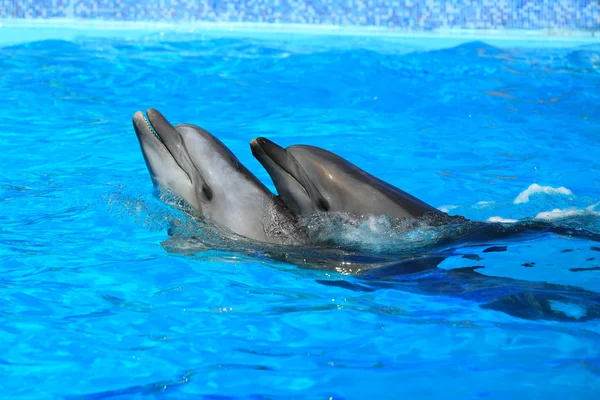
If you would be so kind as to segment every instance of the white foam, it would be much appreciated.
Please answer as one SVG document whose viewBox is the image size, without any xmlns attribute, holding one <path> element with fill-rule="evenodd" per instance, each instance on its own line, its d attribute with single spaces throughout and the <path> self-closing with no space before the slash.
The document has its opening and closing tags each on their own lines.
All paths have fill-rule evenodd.
<svg viewBox="0 0 600 400">
<path fill-rule="evenodd" d="M 548 221 L 560 219 L 571 216 L 579 214 L 583 211 L 579 210 L 560 210 L 558 208 L 548 212 L 541 212 L 537 214 L 534 218 Z"/>
<path fill-rule="evenodd" d="M 564 195 L 573 196 L 573 193 L 568 189 L 564 187 L 555 188 L 550 186 L 541 186 L 534 183 L 528 187 L 525 191 L 521 192 L 515 199 L 513 203 L 516 204 L 527 203 L 532 195 L 541 193 L 550 194 L 557 194 Z"/>
<path fill-rule="evenodd" d="M 455 209 L 461 207 L 458 205 L 443 205 L 438 207 L 438 210 L 442 212 L 448 213 L 450 210 Z"/>
<path fill-rule="evenodd" d="M 600 202 L 598 202 L 596 203 L 591 205 L 587 207 L 586 206 L 586 210 L 590 212 L 597 213 L 595 210 L 595 209 L 599 204 L 600 206 Z"/>
<path fill-rule="evenodd" d="M 584 317 L 587 313 L 587 309 L 578 304 L 574 303 L 566 302 L 562 301 L 550 300 L 549 302 L 552 309 L 561 312 L 570 317 L 577 319 Z"/>
<path fill-rule="evenodd" d="M 549 221 L 557 220 L 581 215 L 587 215 L 591 214 L 600 215 L 600 213 L 593 210 L 595 205 L 588 207 L 584 210 L 578 209 L 572 209 L 562 210 L 557 208 L 547 212 L 540 212 L 533 218 Z"/>
<path fill-rule="evenodd" d="M 508 223 L 514 223 L 519 221 L 515 219 L 506 219 L 502 217 L 498 216 L 495 216 L 488 218 L 487 222 L 491 222 Z"/>
</svg>

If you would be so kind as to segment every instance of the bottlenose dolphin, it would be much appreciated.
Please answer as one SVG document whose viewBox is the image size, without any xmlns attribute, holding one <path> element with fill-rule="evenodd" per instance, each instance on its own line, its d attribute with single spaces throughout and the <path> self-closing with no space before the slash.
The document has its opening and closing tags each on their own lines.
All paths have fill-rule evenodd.
<svg viewBox="0 0 600 400">
<path fill-rule="evenodd" d="M 410 194 L 381 180 L 361 169 L 339 156 L 322 148 L 306 145 L 293 145 L 285 149 L 265 138 L 260 137 L 251 141 L 251 152 L 267 171 L 284 203 L 295 213 L 300 216 L 309 215 L 316 212 L 343 212 L 360 217 L 370 214 L 377 216 L 383 215 L 395 218 L 419 218 L 424 216 L 445 219 L 449 216 Z"/>
<path fill-rule="evenodd" d="M 552 233 L 569 237 L 578 237 L 600 242 L 600 235 L 588 229 L 557 225 L 547 221 L 532 219 L 526 219 L 513 223 L 507 223 L 480 221 L 471 221 L 460 215 L 451 216 L 394 186 L 375 177 L 334 153 L 318 147 L 306 145 L 294 145 L 284 148 L 265 138 L 260 137 L 250 142 L 252 153 L 268 172 L 283 202 L 298 216 L 306 216 L 320 212 L 333 212 L 349 214 L 360 218 L 367 215 L 386 216 L 398 219 L 420 219 L 430 226 L 451 225 L 457 227 L 451 236 L 445 235 L 430 250 L 435 250 L 451 244 L 456 245 L 469 242 L 474 243 L 510 238 L 517 239 L 523 235 Z"/>
<path fill-rule="evenodd" d="M 281 244 L 293 244 L 305 242 L 305 235 L 299 227 L 294 216 L 286 206 L 263 185 L 248 169 L 244 167 L 229 149 L 219 140 L 202 128 L 189 124 L 181 124 L 173 127 L 161 113 L 154 109 L 147 109 L 147 119 L 140 110 L 133 117 L 133 123 L 147 167 L 155 186 L 168 191 L 185 201 L 193 210 L 195 215 L 208 218 L 235 234 L 259 241 Z"/>
</svg>

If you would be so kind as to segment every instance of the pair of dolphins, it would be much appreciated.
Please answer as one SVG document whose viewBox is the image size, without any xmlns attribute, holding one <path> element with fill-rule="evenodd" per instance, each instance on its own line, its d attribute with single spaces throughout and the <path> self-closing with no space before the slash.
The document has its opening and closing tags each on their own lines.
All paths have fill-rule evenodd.
<svg viewBox="0 0 600 400">
<path fill-rule="evenodd" d="M 235 235 L 262 242 L 277 253 L 280 247 L 285 254 L 281 259 L 286 260 L 293 251 L 300 251 L 298 259 L 304 259 L 311 243 L 306 227 L 299 222 L 300 218 L 319 213 L 344 213 L 360 218 L 369 215 L 390 217 L 396 220 L 423 220 L 430 225 L 452 227 L 450 236 L 436 244 L 438 251 L 430 252 L 431 248 L 415 257 L 405 254 L 399 257 L 394 253 L 391 263 L 375 255 L 351 255 L 375 265 L 381 261 L 383 267 L 370 267 L 362 275 L 361 283 L 352 283 L 342 280 L 318 281 L 323 284 L 361 291 L 398 286 L 404 290 L 427 294 L 440 294 L 481 297 L 482 307 L 501 311 L 520 318 L 565 321 L 582 321 L 600 318 L 600 299 L 597 293 L 578 288 L 552 284 L 527 282 L 506 278 L 485 276 L 475 271 L 481 266 L 446 271 L 437 267 L 445 258 L 454 255 L 452 246 L 462 243 L 488 243 L 493 240 L 552 233 L 600 241 L 599 234 L 536 221 L 527 221 L 516 224 L 505 224 L 470 221 L 460 216 L 449 216 L 413 196 L 367 173 L 336 154 L 314 146 L 294 145 L 285 149 L 264 138 L 251 140 L 251 152 L 269 174 L 278 192 L 277 197 L 249 171 L 222 142 L 202 128 L 189 124 L 172 125 L 158 110 L 148 109 L 145 116 L 140 110 L 134 114 L 133 123 L 147 167 L 155 186 L 171 193 L 185 202 L 183 209 L 194 217 L 206 218 Z M 575 317 L 553 308 L 553 302 L 578 305 L 585 309 L 584 315 Z"/>
<path fill-rule="evenodd" d="M 309 239 L 298 223 L 298 218 L 321 212 L 339 212 L 361 217 L 369 214 L 400 219 L 429 216 L 441 221 L 451 217 L 411 195 L 371 175 L 339 156 L 321 148 L 305 145 L 294 145 L 285 149 L 263 137 L 252 140 L 250 145 L 252 153 L 270 175 L 279 195 L 275 195 L 251 173 L 221 141 L 202 128 L 189 124 L 172 125 L 158 110 L 148 109 L 145 116 L 140 110 L 134 114 L 133 123 L 149 172 L 155 185 L 170 192 L 184 200 L 195 212 L 210 219 L 235 234 L 258 241 L 284 245 L 303 244 Z"/>
</svg>

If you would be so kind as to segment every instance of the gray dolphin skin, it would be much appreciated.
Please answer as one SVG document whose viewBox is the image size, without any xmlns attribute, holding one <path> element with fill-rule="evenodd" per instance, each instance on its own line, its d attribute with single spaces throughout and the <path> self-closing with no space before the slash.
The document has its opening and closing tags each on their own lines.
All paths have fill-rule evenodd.
<svg viewBox="0 0 600 400">
<path fill-rule="evenodd" d="M 281 244 L 293 244 L 304 241 L 303 233 L 298 230 L 295 217 L 286 206 L 263 185 L 249 170 L 245 168 L 228 148 L 218 139 L 202 128 L 189 124 L 180 124 L 175 127 L 156 109 L 148 109 L 145 116 L 140 110 L 133 115 L 133 124 L 148 169 L 155 186 L 168 191 L 185 201 L 196 213 L 209 218 L 234 233 L 248 238 L 265 242 Z"/>
<path fill-rule="evenodd" d="M 309 215 L 316 212 L 344 212 L 360 217 L 370 214 L 377 216 L 388 216 L 394 218 L 417 218 L 427 215 L 435 217 L 447 217 L 448 215 L 403 191 L 371 175 L 339 156 L 321 148 L 305 145 L 293 145 L 285 149 L 265 138 L 261 137 L 252 141 L 250 145 L 253 154 L 267 171 L 284 203 L 295 213 L 300 216 Z"/>
</svg>

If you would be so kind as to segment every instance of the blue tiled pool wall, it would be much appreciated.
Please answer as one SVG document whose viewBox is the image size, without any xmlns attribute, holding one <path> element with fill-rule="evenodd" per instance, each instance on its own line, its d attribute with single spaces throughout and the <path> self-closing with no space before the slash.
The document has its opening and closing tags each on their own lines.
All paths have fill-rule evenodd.
<svg viewBox="0 0 600 400">
<path fill-rule="evenodd" d="M 294 23 L 305 24 L 371 26 L 415 30 L 447 28 L 528 29 L 596 29 L 600 28 L 600 0 L 0 0 L 0 18 L 78 18 L 117 21 L 155 21 L 168 22 L 181 21 L 275 23 Z"/>
</svg>

